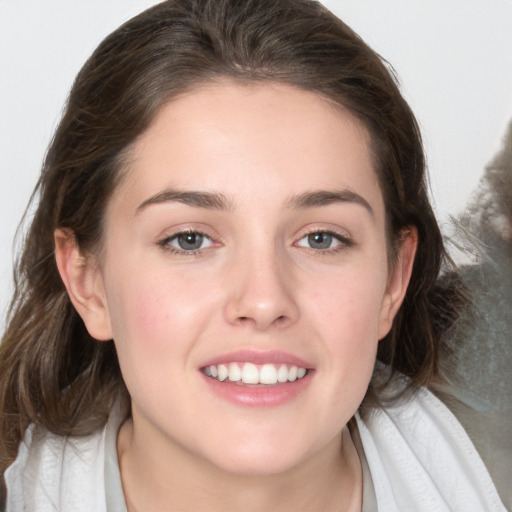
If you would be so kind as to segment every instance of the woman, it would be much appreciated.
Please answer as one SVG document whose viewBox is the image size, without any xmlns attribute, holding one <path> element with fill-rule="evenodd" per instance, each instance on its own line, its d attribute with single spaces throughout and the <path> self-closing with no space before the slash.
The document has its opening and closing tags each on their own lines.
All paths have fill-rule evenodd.
<svg viewBox="0 0 512 512">
<path fill-rule="evenodd" d="M 65 113 L 46 158 L 38 188 L 39 204 L 25 243 L 9 323 L 0 349 L 2 461 L 7 487 L 7 510 L 347 510 L 467 510 L 470 505 L 486 511 L 503 509 L 491 479 L 473 446 L 453 416 L 423 388 L 437 373 L 439 326 L 433 319 L 431 296 L 444 256 L 442 240 L 426 194 L 422 145 L 415 119 L 381 60 L 345 25 L 321 6 L 307 1 L 170 0 L 150 9 L 119 28 L 101 44 L 76 78 Z M 446 449 L 456 444 L 459 454 Z"/>
</svg>

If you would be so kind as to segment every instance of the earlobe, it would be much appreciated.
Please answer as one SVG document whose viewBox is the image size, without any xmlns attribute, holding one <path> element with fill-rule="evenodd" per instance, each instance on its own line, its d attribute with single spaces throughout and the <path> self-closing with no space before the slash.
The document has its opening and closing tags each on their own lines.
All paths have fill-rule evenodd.
<svg viewBox="0 0 512 512">
<path fill-rule="evenodd" d="M 108 340 L 112 339 L 112 334 L 102 276 L 97 268 L 90 259 L 82 255 L 78 246 L 73 231 L 65 229 L 58 229 L 54 231 L 55 249 L 55 255 L 57 267 L 70 299 L 76 310 L 83 320 L 90 335 L 99 340 Z"/>
<path fill-rule="evenodd" d="M 403 302 L 412 273 L 415 255 L 418 243 L 418 235 L 415 227 L 409 227 L 402 232 L 397 257 L 393 267 L 391 270 L 382 304 L 380 317 L 378 338 L 379 340 L 386 336 L 391 328 L 393 320 Z"/>
</svg>

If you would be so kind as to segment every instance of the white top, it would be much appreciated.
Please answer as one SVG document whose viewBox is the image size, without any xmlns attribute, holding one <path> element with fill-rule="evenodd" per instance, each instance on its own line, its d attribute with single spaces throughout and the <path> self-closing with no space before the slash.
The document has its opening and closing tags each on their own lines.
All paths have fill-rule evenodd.
<svg viewBox="0 0 512 512">
<path fill-rule="evenodd" d="M 422 389 L 410 400 L 399 405 L 372 412 L 364 421 L 356 414 L 361 443 L 369 472 L 364 475 L 364 496 L 363 511 L 396 512 L 506 512 L 485 466 L 466 433 L 451 412 L 429 391 Z M 126 512 L 116 454 L 116 437 L 120 422 L 118 413 L 113 412 L 105 429 L 91 436 L 80 438 L 62 438 L 49 433 L 36 435 L 32 425 L 27 431 L 16 460 L 7 470 L 5 476 L 8 491 L 7 500 L 7 512 Z M 367 501 L 369 487 L 372 483 L 377 506 Z"/>
<path fill-rule="evenodd" d="M 482 460 L 462 426 L 444 404 L 426 389 L 421 389 L 409 402 L 384 409 L 375 410 L 364 423 L 358 415 L 356 417 L 362 444 L 372 480 L 379 511 L 388 512 L 410 511 L 421 512 L 495 512 L 506 510 Z"/>
</svg>

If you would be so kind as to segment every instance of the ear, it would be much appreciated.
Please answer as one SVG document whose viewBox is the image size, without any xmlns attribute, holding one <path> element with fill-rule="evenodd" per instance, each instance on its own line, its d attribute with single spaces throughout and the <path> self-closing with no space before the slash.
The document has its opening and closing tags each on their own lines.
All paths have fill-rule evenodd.
<svg viewBox="0 0 512 512">
<path fill-rule="evenodd" d="M 393 320 L 401 305 L 405 296 L 412 272 L 418 241 L 417 229 L 412 226 L 403 230 L 400 236 L 400 245 L 396 259 L 393 266 L 390 271 L 385 294 L 383 298 L 379 323 L 379 329 L 378 338 L 379 340 L 386 336 L 391 329 Z"/>
<path fill-rule="evenodd" d="M 83 320 L 90 335 L 97 340 L 108 340 L 112 339 L 112 333 L 102 275 L 97 267 L 90 257 L 85 257 L 79 250 L 73 231 L 65 229 L 58 229 L 54 231 L 55 249 L 55 255 L 57 267 L 70 299 L 76 310 Z"/>
</svg>

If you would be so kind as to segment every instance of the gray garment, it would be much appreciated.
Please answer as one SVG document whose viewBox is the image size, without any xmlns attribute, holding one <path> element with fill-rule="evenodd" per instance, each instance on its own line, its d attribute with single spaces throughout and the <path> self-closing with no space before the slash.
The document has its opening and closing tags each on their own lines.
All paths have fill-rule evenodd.
<svg viewBox="0 0 512 512">
<path fill-rule="evenodd" d="M 127 512 L 124 496 L 117 454 L 117 436 L 120 425 L 119 417 L 110 417 L 106 427 L 105 447 L 105 488 L 106 508 L 107 512 Z"/>
</svg>

